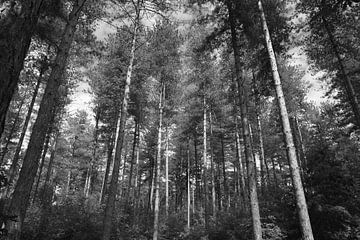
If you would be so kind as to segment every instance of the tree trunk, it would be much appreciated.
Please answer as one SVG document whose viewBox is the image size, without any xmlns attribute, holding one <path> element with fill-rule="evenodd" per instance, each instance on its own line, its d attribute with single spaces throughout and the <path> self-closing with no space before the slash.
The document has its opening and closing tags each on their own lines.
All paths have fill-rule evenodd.
<svg viewBox="0 0 360 240">
<path fill-rule="evenodd" d="M 209 219 L 208 200 L 208 195 L 207 176 L 207 107 L 205 95 L 204 94 L 203 103 L 203 166 L 202 170 L 203 188 L 203 201 L 205 212 L 204 211 L 205 217 L 205 229 L 208 230 L 209 228 Z"/>
<path fill-rule="evenodd" d="M 23 97 L 23 98 L 18 106 L 18 110 L 17 112 L 13 123 L 6 141 L 6 143 L 3 150 L 1 154 L 2 154 L 0 162 L 0 166 L 3 165 L 4 160 L 8 150 L 8 148 L 14 133 L 19 120 L 20 115 L 22 108 L 23 105 L 25 101 L 25 97 Z"/>
<path fill-rule="evenodd" d="M 190 174 L 190 169 L 191 165 L 190 158 L 190 138 L 188 138 L 187 149 L 187 232 L 190 232 L 191 222 L 191 191 Z"/>
<path fill-rule="evenodd" d="M 20 72 L 22 70 L 25 57 L 29 48 L 32 36 L 40 14 L 39 10 L 42 4 L 43 0 L 29 0 L 20 2 L 11 1 L 10 3 L 2 1 L 0 6 L 5 8 L 2 9 L 3 16 L 0 20 L 0 69 L 0 137 L 1 137 L 4 129 L 7 112 L 12 98 L 18 84 Z M 9 4 L 7 8 L 5 6 L 5 4 Z"/>
<path fill-rule="evenodd" d="M 121 163 L 121 154 L 123 146 L 127 116 L 128 103 L 130 88 L 133 66 L 134 61 L 135 57 L 136 44 L 138 31 L 140 8 L 139 9 L 140 0 L 137 3 L 136 15 L 133 36 L 130 57 L 129 67 L 128 67 L 126 80 L 124 88 L 123 100 L 120 113 L 119 126 L 116 142 L 115 155 L 113 170 L 109 190 L 109 195 L 107 201 L 103 223 L 103 231 L 102 240 L 109 240 L 111 235 L 112 221 L 113 214 L 115 209 L 115 202 L 118 185 L 119 170 Z M 122 240 L 122 237 L 118 238 Z"/>
<path fill-rule="evenodd" d="M 92 154 L 92 158 L 89 166 L 87 172 L 87 176 L 85 188 L 84 194 L 85 192 L 85 198 L 88 198 L 90 193 L 91 185 L 91 180 L 93 173 L 92 175 L 94 165 L 95 165 L 98 159 L 97 158 L 98 139 L 99 125 L 100 116 L 101 112 L 100 109 L 97 109 L 95 117 L 95 127 L 93 135 L 94 139 L 94 144 Z"/>
<path fill-rule="evenodd" d="M 53 192 L 53 188 L 50 180 L 53 168 L 53 165 L 58 145 L 58 139 L 60 135 L 59 131 L 57 130 L 55 134 L 54 140 L 52 146 L 51 153 L 47 170 L 44 183 L 44 187 L 41 195 L 41 209 L 40 222 L 37 237 L 37 239 L 41 240 L 44 239 L 44 234 L 47 230 L 49 224 L 48 219 L 51 213 L 51 207 Z"/>
<path fill-rule="evenodd" d="M 155 195 L 154 216 L 154 225 L 153 240 L 157 240 L 158 239 L 159 231 L 159 217 L 160 195 L 160 178 L 161 162 L 162 134 L 163 109 L 163 102 L 165 86 L 161 85 L 161 89 L 159 101 L 159 117 L 158 138 L 157 149 L 156 166 L 155 187 Z"/>
<path fill-rule="evenodd" d="M 134 164 L 136 153 L 136 149 L 138 138 L 138 122 L 135 118 L 134 134 L 132 150 L 132 153 L 130 161 L 130 169 L 129 173 L 128 186 L 127 201 L 129 201 L 132 195 L 133 178 Z"/>
<path fill-rule="evenodd" d="M 240 110 L 242 121 L 242 126 L 244 142 L 245 152 L 245 156 L 248 163 L 249 186 L 250 202 L 254 240 L 262 240 L 262 231 L 261 226 L 259 206 L 257 192 L 257 187 L 255 173 L 255 164 L 253 156 L 251 149 L 251 144 L 248 119 L 247 100 L 244 83 L 244 77 L 241 68 L 240 47 L 239 49 L 238 43 L 235 21 L 234 19 L 232 5 L 230 1 L 227 1 L 227 5 L 229 14 L 229 20 L 231 29 L 232 45 L 234 54 L 235 66 L 235 70 L 237 81 L 237 86 L 239 95 L 240 103 Z"/>
<path fill-rule="evenodd" d="M 36 85 L 34 90 L 30 104 L 28 108 L 28 110 L 25 121 L 23 125 L 22 131 L 18 142 L 12 162 L 12 164 L 10 168 L 8 176 L 9 181 L 10 185 L 13 181 L 16 175 L 18 163 L 22 145 L 26 134 L 26 131 L 28 127 L 31 117 L 31 116 L 38 93 L 44 73 L 47 68 L 47 66 L 43 65 L 42 66 L 40 70 L 40 74 Z"/>
<path fill-rule="evenodd" d="M 195 185 L 196 183 L 195 189 L 196 187 L 195 194 L 195 199 L 196 203 L 193 204 L 198 208 L 199 204 L 200 202 L 201 204 L 201 197 L 200 176 L 201 174 L 200 167 L 198 159 L 197 141 L 197 133 L 195 130 L 194 135 L 194 150 L 195 168 Z"/>
<path fill-rule="evenodd" d="M 210 135 L 210 166 L 211 186 L 211 197 L 212 215 L 213 219 L 216 219 L 216 198 L 215 179 L 215 171 L 214 162 L 213 143 L 212 145 L 213 136 L 212 119 L 212 115 L 210 111 L 209 115 L 209 119 Z M 219 206 L 219 210 L 221 210 L 221 197 L 222 197 L 220 193 L 221 192 L 220 185 L 219 183 L 219 189 L 218 187 L 219 195 L 219 199 L 218 199 L 220 203 Z"/>
<path fill-rule="evenodd" d="M 108 181 L 109 174 L 112 161 L 112 157 L 114 145 L 114 140 L 113 133 L 110 133 L 109 138 L 107 144 L 107 155 L 106 166 L 103 181 L 101 191 L 100 203 L 103 204 L 104 204 L 105 197 L 107 193 L 107 189 Z"/>
<path fill-rule="evenodd" d="M 35 203 L 37 195 L 39 185 L 41 178 L 42 173 L 44 164 L 45 162 L 46 156 L 48 149 L 50 141 L 52 131 L 52 127 L 50 126 L 47 133 L 46 139 L 44 144 L 42 156 L 41 157 L 38 176 L 35 186 L 33 198 L 33 203 Z"/>
<path fill-rule="evenodd" d="M 225 207 L 225 209 L 229 209 L 230 205 L 230 200 L 229 189 L 227 181 L 226 168 L 225 150 L 224 141 L 224 135 L 222 132 L 221 137 L 221 144 L 222 162 L 223 179 L 224 191 L 224 197 L 226 202 Z"/>
<path fill-rule="evenodd" d="M 58 101 L 59 97 L 59 89 L 62 84 L 66 65 L 69 53 L 81 11 L 86 0 L 81 0 L 74 5 L 70 14 L 68 23 L 66 25 L 55 61 L 55 63 L 49 78 L 39 110 L 37 118 L 34 124 L 33 129 L 18 180 L 14 192 L 9 209 L 9 213 L 20 218 L 18 222 L 9 222 L 9 239 L 19 239 L 20 235 L 21 227 L 25 217 L 26 211 L 29 201 L 31 190 L 39 163 L 39 158 L 41 154 L 42 142 L 43 144 L 46 132 L 52 117 L 50 113 L 51 113 Z"/>
<path fill-rule="evenodd" d="M 264 12 L 261 0 L 259 0 L 258 3 L 261 16 L 262 24 L 265 37 L 266 41 L 267 49 L 269 54 L 273 75 L 278 102 L 280 110 L 283 129 L 285 137 L 288 156 L 295 193 L 298 211 L 299 213 L 299 219 L 304 240 L 312 240 L 314 239 L 313 235 L 304 192 L 301 180 L 300 173 L 297 161 L 296 151 L 294 146 L 292 133 L 289 120 L 282 88 L 280 77 L 278 72 L 276 60 L 272 45 L 270 34 L 268 29 Z"/>
<path fill-rule="evenodd" d="M 169 214 L 169 135 L 168 128 L 166 128 L 166 144 L 165 161 L 165 207 L 166 215 L 168 218 Z"/>
</svg>

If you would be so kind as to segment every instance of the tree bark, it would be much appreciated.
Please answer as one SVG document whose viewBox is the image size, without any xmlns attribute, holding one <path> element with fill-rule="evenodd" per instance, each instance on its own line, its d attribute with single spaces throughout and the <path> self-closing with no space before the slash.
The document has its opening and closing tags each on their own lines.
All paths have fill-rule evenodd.
<svg viewBox="0 0 360 240">
<path fill-rule="evenodd" d="M 134 27 L 132 43 L 130 55 L 130 60 L 127 72 L 126 82 L 125 82 L 123 98 L 122 104 L 120 112 L 119 127 L 116 141 L 115 156 L 112 176 L 109 189 L 109 193 L 105 210 L 104 218 L 103 223 L 103 231 L 102 240 L 109 240 L 111 235 L 112 221 L 113 214 L 115 209 L 115 201 L 118 185 L 119 171 L 121 163 L 121 154 L 123 146 L 124 141 L 125 129 L 127 117 L 128 101 L 129 97 L 131 80 L 135 55 L 136 46 L 138 30 L 140 11 L 140 1 L 138 0 L 137 3 L 136 15 Z M 121 235 L 118 239 L 122 239 Z"/>
<path fill-rule="evenodd" d="M 8 211 L 12 215 L 18 216 L 20 218 L 18 222 L 14 223 L 14 222 L 9 223 L 9 235 L 8 239 L 19 239 L 20 235 L 21 227 L 25 217 L 27 207 L 29 203 L 31 188 L 38 168 L 42 145 L 46 134 L 46 131 L 52 118 L 51 113 L 58 101 L 59 97 L 59 89 L 63 82 L 63 75 L 65 71 L 66 64 L 80 14 L 86 0 L 81 0 L 75 3 L 69 16 L 69 20 L 66 25 L 55 61 L 55 63 L 49 78 L 39 110 L 37 118 L 34 124 L 33 129 L 20 173 Z"/>
<path fill-rule="evenodd" d="M 7 112 L 12 98 L 18 84 L 20 72 L 22 70 L 25 57 L 29 48 L 32 36 L 40 14 L 40 10 L 43 0 L 30 0 L 26 1 L 11 1 L 11 3 L 6 2 L 0 3 L 5 8 L 5 4 L 9 4 L 9 7 L 3 11 L 3 15 L 0 21 L 0 82 L 0 137 L 1 137 L 4 129 Z"/>
<path fill-rule="evenodd" d="M 3 150 L 1 154 L 2 154 L 0 162 L 0 166 L 3 165 L 4 159 L 7 153 L 9 145 L 13 136 L 13 135 L 15 132 L 16 127 L 20 118 L 20 114 L 22 109 L 22 107 L 25 101 L 25 97 L 23 97 L 23 98 L 18 106 L 18 110 L 17 112 L 13 123 L 6 141 L 6 143 Z"/>
<path fill-rule="evenodd" d="M 262 24 L 266 42 L 267 49 L 268 51 L 274 79 L 276 92 L 277 97 L 280 110 L 281 117 L 284 135 L 285 137 L 288 157 L 290 164 L 291 173 L 294 187 L 295 191 L 296 200 L 299 216 L 299 220 L 304 240 L 314 240 L 309 216 L 304 192 L 301 180 L 299 168 L 297 161 L 296 150 L 293 142 L 293 138 L 288 115 L 286 107 L 285 99 L 283 93 L 280 77 L 278 72 L 275 54 L 273 50 L 270 34 L 267 26 L 266 19 L 262 5 L 262 1 L 260 0 L 258 2 L 259 9 L 260 11 Z"/>
<path fill-rule="evenodd" d="M 242 121 L 242 126 L 244 142 L 245 152 L 245 156 L 248 163 L 249 186 L 250 202 L 250 206 L 252 218 L 252 224 L 253 228 L 254 240 L 262 240 L 262 231 L 261 226 L 259 206 L 257 192 L 257 187 L 255 173 L 255 164 L 253 156 L 251 149 L 251 142 L 249 130 L 248 115 L 245 87 L 244 84 L 244 77 L 241 68 L 240 48 L 239 48 L 236 30 L 236 27 L 233 14 L 233 7 L 230 1 L 227 1 L 227 5 L 229 14 L 229 20 L 231 29 L 232 45 L 234 54 L 235 66 L 235 70 L 237 82 L 237 86 L 239 95 L 240 103 L 240 110 Z"/>
<path fill-rule="evenodd" d="M 43 74 L 44 74 L 48 66 L 42 65 L 40 70 L 40 74 L 36 85 L 34 90 L 30 104 L 28 108 L 28 110 L 22 130 L 15 152 L 9 172 L 8 177 L 10 185 L 13 181 L 16 175 L 18 163 L 22 145 L 26 134 L 26 131 L 28 127 L 31 117 L 31 116 L 39 89 L 43 78 Z"/>
<path fill-rule="evenodd" d="M 162 133 L 163 111 L 163 105 L 164 91 L 165 87 L 161 85 L 161 89 L 159 101 L 159 116 L 158 137 L 157 149 L 156 166 L 155 187 L 155 194 L 154 215 L 154 225 L 153 240 L 157 240 L 159 235 L 159 217 L 160 195 L 160 177 L 161 163 Z"/>
</svg>

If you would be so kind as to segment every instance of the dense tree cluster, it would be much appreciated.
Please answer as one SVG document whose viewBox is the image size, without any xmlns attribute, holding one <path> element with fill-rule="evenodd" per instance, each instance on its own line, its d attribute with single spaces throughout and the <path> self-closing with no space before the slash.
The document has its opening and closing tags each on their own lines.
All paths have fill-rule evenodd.
<svg viewBox="0 0 360 240">
<path fill-rule="evenodd" d="M 0 239 L 18 240 L 23 239 L 99 239 L 103 240 L 118 239 L 255 239 L 351 240 L 360 238 L 360 121 L 359 92 L 360 61 L 359 57 L 360 1 L 323 0 L 319 1 L 245 0 L 180 1 L 152 0 L 50 0 L 2 0 L 0 7 Z M 303 80 L 306 74 L 289 53 L 296 48 L 305 56 L 312 72 L 322 72 L 321 82 L 330 86 L 327 94 L 331 99 L 320 104 L 307 102 L 308 83 Z M 92 101 L 86 110 L 69 111 L 69 105 L 79 92 L 79 86 L 87 86 Z M 106 26 L 114 31 L 104 39 L 98 39 L 99 26 Z"/>
</svg>

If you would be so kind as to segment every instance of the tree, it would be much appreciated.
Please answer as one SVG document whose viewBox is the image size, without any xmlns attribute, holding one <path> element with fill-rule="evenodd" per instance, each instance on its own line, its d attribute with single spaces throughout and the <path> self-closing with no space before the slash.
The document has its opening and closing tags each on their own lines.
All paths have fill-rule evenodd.
<svg viewBox="0 0 360 240">
<path fill-rule="evenodd" d="M 291 169 L 292 178 L 295 191 L 299 218 L 303 236 L 304 239 L 312 240 L 314 239 L 307 207 L 307 205 L 303 188 L 297 159 L 296 150 L 294 145 L 292 131 L 291 129 L 287 111 L 286 104 L 284 97 L 280 78 L 277 67 L 277 64 L 271 40 L 269 31 L 267 25 L 265 16 L 264 11 L 261 0 L 258 1 L 259 8 L 261 15 L 262 24 L 266 42 L 267 49 L 268 51 L 272 69 L 277 98 L 282 122 L 283 130 L 287 147 L 287 152 L 290 165 Z"/>
<path fill-rule="evenodd" d="M 33 127 L 33 131 L 29 141 L 29 145 L 24 158 L 23 165 L 20 172 L 19 178 L 16 184 L 14 192 L 9 209 L 10 214 L 14 215 L 19 217 L 19 223 L 12 223 L 9 227 L 9 239 L 19 239 L 21 230 L 21 225 L 23 222 L 25 217 L 30 195 L 32 184 L 34 180 L 39 162 L 39 158 L 41 153 L 41 146 L 44 141 L 46 130 L 52 117 L 50 114 L 59 100 L 59 89 L 63 82 L 63 77 L 69 52 L 81 12 L 86 0 L 82 0 L 75 3 L 69 15 L 69 21 L 66 25 L 55 61 L 54 67 L 51 72 L 40 107 L 38 115 Z"/>
</svg>

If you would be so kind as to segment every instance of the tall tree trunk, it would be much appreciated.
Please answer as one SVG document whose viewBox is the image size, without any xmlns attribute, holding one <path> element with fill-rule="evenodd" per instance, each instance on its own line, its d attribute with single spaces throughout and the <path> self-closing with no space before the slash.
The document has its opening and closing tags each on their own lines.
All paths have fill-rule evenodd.
<svg viewBox="0 0 360 240">
<path fill-rule="evenodd" d="M 166 215 L 168 218 L 169 214 L 169 137 L 168 126 L 166 129 L 166 143 L 165 160 L 165 209 Z"/>
<path fill-rule="evenodd" d="M 103 231 L 102 240 L 109 240 L 111 235 L 112 221 L 113 214 L 115 209 L 115 201 L 118 185 L 119 171 L 121 163 L 121 154 L 123 146 L 127 116 L 128 103 L 130 88 L 132 73 L 135 56 L 136 44 L 137 40 L 138 30 L 140 11 L 140 0 L 138 0 L 136 8 L 136 15 L 134 27 L 132 43 L 130 55 L 130 60 L 127 72 L 126 82 L 125 82 L 123 98 L 122 104 L 120 112 L 119 127 L 116 141 L 115 156 L 113 170 L 109 190 L 109 195 L 107 201 L 103 223 Z M 121 239 L 122 237 L 118 238 Z"/>
<path fill-rule="evenodd" d="M 204 210 L 205 218 L 205 229 L 209 230 L 209 218 L 208 199 L 208 194 L 207 175 L 207 105 L 205 96 L 204 94 L 203 101 L 203 166 L 202 170 L 203 188 L 203 201 L 205 212 Z"/>
<path fill-rule="evenodd" d="M 107 195 L 107 190 L 108 180 L 110 169 L 112 161 L 113 150 L 114 146 L 114 134 L 112 133 L 110 133 L 109 138 L 107 142 L 107 155 L 106 166 L 103 181 L 101 191 L 100 203 L 103 204 L 104 204 L 106 193 Z"/>
<path fill-rule="evenodd" d="M 210 137 L 210 142 L 209 146 L 210 148 L 210 167 L 211 187 L 211 200 L 212 212 L 212 216 L 215 220 L 216 218 L 216 197 L 215 180 L 215 176 L 214 157 L 213 146 L 212 142 L 213 138 L 212 116 L 211 112 L 209 112 L 209 117 Z M 222 197 L 220 193 L 220 183 L 219 186 L 219 190 L 218 188 L 219 194 L 219 202 L 220 202 L 219 206 L 219 210 L 221 210 L 221 197 Z M 218 173 L 220 172 L 219 170 Z"/>
<path fill-rule="evenodd" d="M 157 240 L 158 239 L 159 231 L 159 217 L 160 195 L 160 178 L 161 162 L 162 134 L 163 109 L 163 100 L 164 96 L 165 86 L 161 85 L 161 89 L 159 101 L 159 118 L 158 135 L 157 152 L 156 163 L 156 167 L 155 188 L 155 195 L 154 216 L 154 225 L 153 240 Z"/>
<path fill-rule="evenodd" d="M 259 0 L 258 3 L 261 16 L 262 24 L 265 37 L 266 41 L 267 49 L 269 54 L 273 75 L 278 102 L 280 110 L 283 129 L 285 137 L 288 157 L 290 164 L 291 173 L 294 187 L 298 211 L 299 213 L 299 219 L 304 240 L 314 240 L 309 216 L 304 192 L 301 180 L 300 173 L 298 165 L 295 147 L 293 142 L 293 138 L 288 115 L 287 111 L 280 78 L 277 67 L 276 58 L 273 49 L 270 34 L 268 29 L 264 12 L 261 0 Z"/>
<path fill-rule="evenodd" d="M 27 207 L 29 203 L 30 194 L 31 190 L 39 163 L 39 158 L 41 154 L 42 142 L 43 144 L 46 132 L 52 117 L 50 113 L 51 113 L 59 99 L 59 94 L 58 89 L 63 84 L 63 80 L 66 64 L 80 14 L 86 0 L 81 0 L 75 3 L 69 16 L 69 20 L 66 25 L 55 61 L 55 63 L 49 78 L 39 110 L 37 118 L 34 124 L 28 147 L 14 192 L 9 209 L 8 210 L 11 215 L 19 216 L 19 221 L 15 223 L 13 222 L 9 223 L 9 239 L 19 239 L 20 235 L 21 227 L 25 217 Z"/>
<path fill-rule="evenodd" d="M 255 172 L 255 164 L 253 156 L 251 149 L 251 144 L 248 119 L 247 100 L 244 83 L 244 77 L 241 68 L 240 48 L 239 48 L 235 22 L 233 14 L 233 7 L 230 1 L 227 1 L 227 5 L 229 14 L 229 19 L 231 30 L 233 52 L 234 52 L 235 67 L 235 71 L 237 80 L 237 85 L 240 101 L 240 110 L 242 121 L 242 126 L 244 142 L 245 152 L 245 156 L 248 163 L 249 186 L 250 202 L 254 240 L 262 240 L 262 233 L 260 217 L 259 205 L 258 201 L 256 181 Z"/>
<path fill-rule="evenodd" d="M 40 10 L 43 0 L 30 0 L 26 1 L 11 1 L 10 3 L 7 1 L 1 1 L 0 6 L 3 7 L 2 12 L 3 15 L 0 21 L 0 71 L 0 137 L 1 137 L 4 129 L 7 111 L 19 80 L 20 71 L 22 70 L 25 57 L 29 48 L 32 36 L 40 14 Z M 5 7 L 7 3 L 9 7 Z"/>
<path fill-rule="evenodd" d="M 191 165 L 190 158 L 190 139 L 188 136 L 187 149 L 187 231 L 190 232 L 191 222 L 191 191 L 190 174 L 190 169 Z"/>
<path fill-rule="evenodd" d="M 13 181 L 16 175 L 18 163 L 22 145 L 26 134 L 26 131 L 28 127 L 31 117 L 31 116 L 39 89 L 43 78 L 43 74 L 44 74 L 47 68 L 47 64 L 43 63 L 40 70 L 40 74 L 36 85 L 33 93 L 32 97 L 25 120 L 19 140 L 13 157 L 12 164 L 10 168 L 8 176 L 9 181 L 10 185 Z"/>
<path fill-rule="evenodd" d="M 22 107 L 25 101 L 25 97 L 23 97 L 23 98 L 18 106 L 18 110 L 17 112 L 13 123 L 6 141 L 6 143 L 1 154 L 2 155 L 0 161 L 0 165 L 3 165 L 4 159 L 7 153 L 9 145 L 13 136 L 15 132 L 16 127 L 20 118 L 20 114 L 22 109 Z"/>
</svg>

